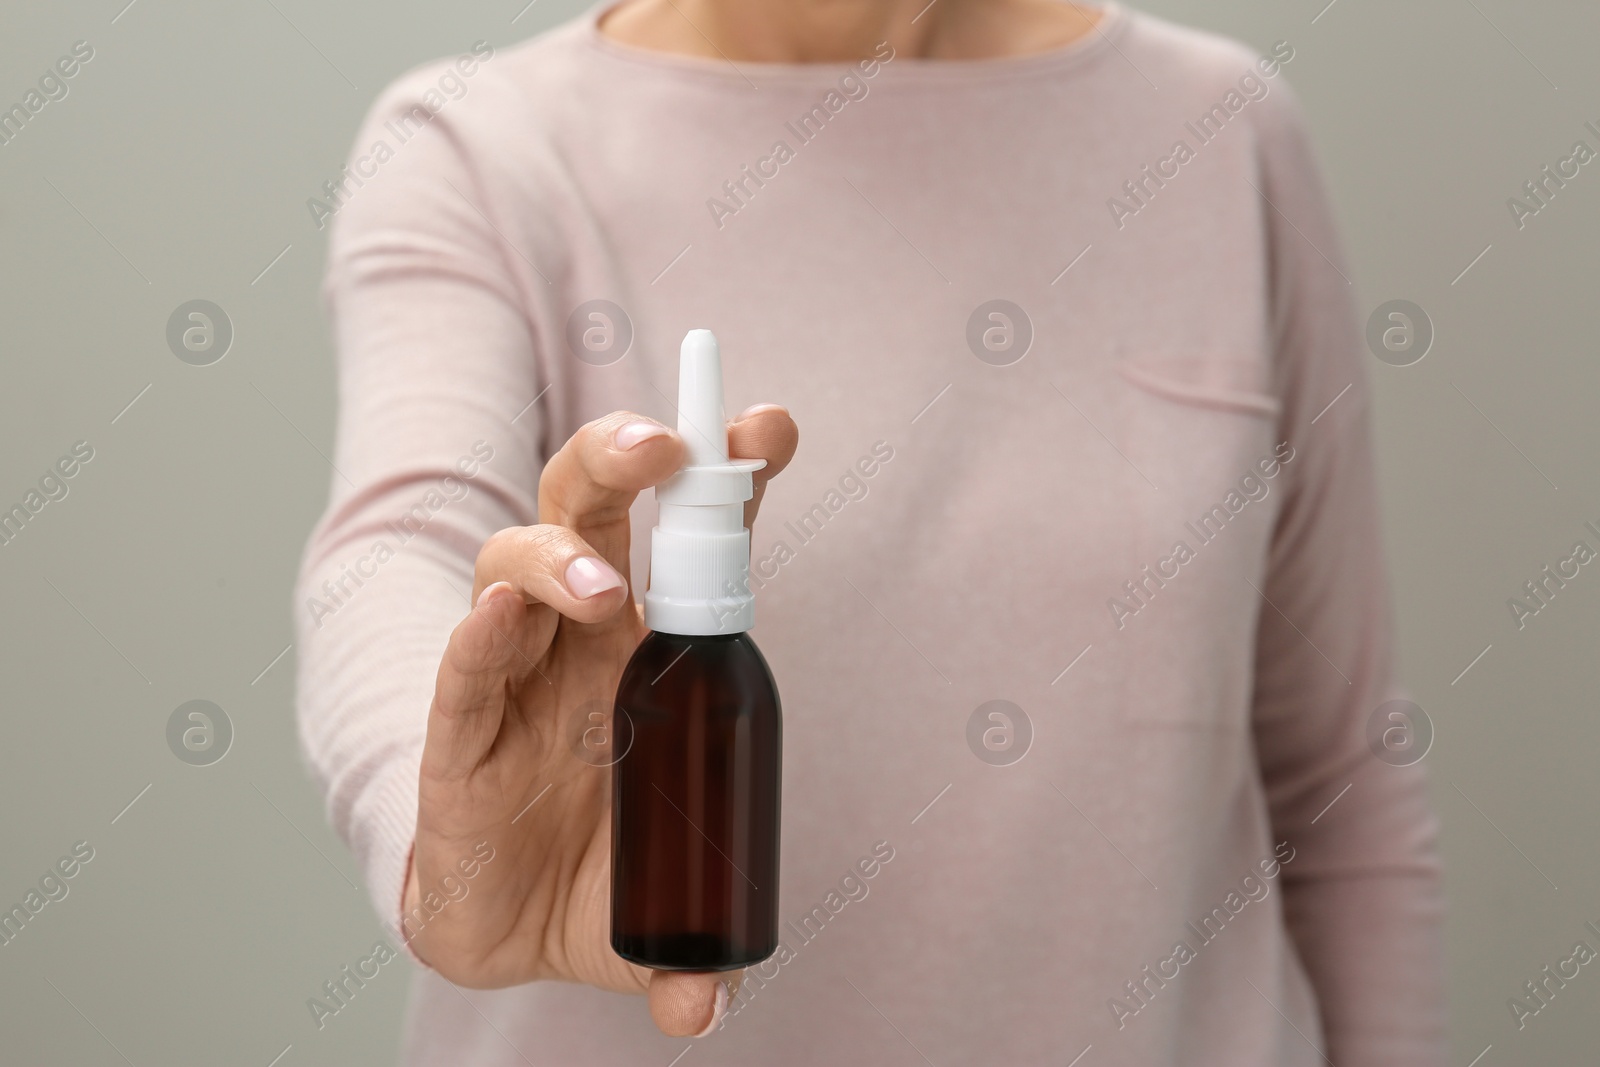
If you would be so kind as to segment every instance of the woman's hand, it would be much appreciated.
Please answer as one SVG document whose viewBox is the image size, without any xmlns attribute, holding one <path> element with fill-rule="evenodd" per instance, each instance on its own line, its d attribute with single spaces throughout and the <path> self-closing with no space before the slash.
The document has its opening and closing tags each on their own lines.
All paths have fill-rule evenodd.
<svg viewBox="0 0 1600 1067">
<path fill-rule="evenodd" d="M 493 988 L 544 979 L 575 981 L 618 992 L 648 992 L 652 1018 L 668 1036 L 696 1036 L 712 1023 L 721 975 L 651 971 L 623 960 L 610 949 L 611 770 L 582 760 L 573 748 L 595 709 L 610 708 L 623 669 L 646 631 L 629 589 L 630 506 L 639 492 L 668 478 L 683 463 L 684 443 L 671 429 L 636 415 L 620 411 L 582 427 L 547 464 L 539 486 L 540 525 L 502 530 L 489 539 L 477 557 L 473 610 L 453 632 L 439 669 L 421 765 L 418 821 L 404 904 L 413 951 L 448 980 L 468 987 Z M 799 432 L 785 409 L 762 404 L 729 423 L 730 456 L 766 459 L 745 512 L 746 526 L 753 520 L 767 480 L 783 469 L 795 451 Z M 461 881 L 458 865 L 484 841 L 495 851 L 470 882 L 470 893 L 432 913 L 417 906 L 449 876 Z"/>
</svg>

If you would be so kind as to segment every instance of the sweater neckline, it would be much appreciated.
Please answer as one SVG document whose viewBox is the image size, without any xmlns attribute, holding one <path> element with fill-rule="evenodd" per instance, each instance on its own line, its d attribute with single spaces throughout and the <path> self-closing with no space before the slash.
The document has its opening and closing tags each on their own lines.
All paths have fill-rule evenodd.
<svg viewBox="0 0 1600 1067">
<path fill-rule="evenodd" d="M 1084 68 L 1117 48 L 1117 39 L 1126 31 L 1129 20 L 1128 11 L 1119 0 L 1102 0 L 1098 7 L 1100 16 L 1091 31 L 1057 48 L 1023 55 L 975 59 L 897 57 L 882 65 L 885 73 L 892 70 L 894 82 L 969 86 L 978 83 Z M 784 62 L 740 62 L 643 48 L 614 40 L 599 29 L 602 18 L 623 0 L 600 0 L 581 17 L 579 30 L 585 44 L 613 60 L 636 68 L 696 80 L 759 88 L 764 85 L 817 85 L 833 81 L 856 66 L 847 62 L 792 63 Z"/>
</svg>

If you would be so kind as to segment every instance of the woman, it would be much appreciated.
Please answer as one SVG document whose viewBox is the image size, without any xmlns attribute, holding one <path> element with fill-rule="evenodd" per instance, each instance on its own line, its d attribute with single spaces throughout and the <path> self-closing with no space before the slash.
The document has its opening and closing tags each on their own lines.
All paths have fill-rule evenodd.
<svg viewBox="0 0 1600 1067">
<path fill-rule="evenodd" d="M 692 1063 L 973 1063 L 1417 1065 L 1443 1063 L 1439 871 L 1422 770 L 1375 760 L 1365 731 L 1391 687 L 1386 595 L 1352 290 L 1298 107 L 1282 77 L 1293 41 L 1264 54 L 1124 8 L 1020 0 L 624 0 L 516 47 L 474 50 L 403 77 L 374 106 L 334 212 L 328 287 L 340 355 L 341 408 L 333 499 L 309 546 L 301 580 L 301 723 L 336 825 L 363 862 L 380 915 L 419 963 L 407 1041 L 412 1064 L 674 1064 L 693 1045 Z M 743 976 L 651 974 L 608 948 L 609 769 L 583 757 L 580 739 L 644 631 L 632 603 L 645 572 L 650 493 L 682 460 L 670 407 L 678 338 L 700 326 L 721 337 L 732 408 L 760 400 L 728 425 L 731 454 L 766 459 L 750 508 L 760 639 L 785 699 L 783 950 Z"/>
</svg>

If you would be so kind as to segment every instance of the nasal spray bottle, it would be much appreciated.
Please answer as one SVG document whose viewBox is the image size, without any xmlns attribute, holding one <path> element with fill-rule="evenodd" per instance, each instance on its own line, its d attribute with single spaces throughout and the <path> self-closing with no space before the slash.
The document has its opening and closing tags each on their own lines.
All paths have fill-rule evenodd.
<svg viewBox="0 0 1600 1067">
<path fill-rule="evenodd" d="M 751 474 L 766 462 L 728 459 L 719 343 L 708 330 L 692 330 L 681 344 L 677 429 L 687 448 L 686 465 L 655 489 L 660 514 L 652 535 L 650 576 L 644 611 L 647 634 L 622 675 L 615 702 L 615 737 L 619 744 L 631 733 L 625 753 L 614 767 L 611 944 L 621 957 L 656 970 L 714 971 L 737 969 L 761 961 L 777 950 L 781 733 L 779 696 L 767 664 L 747 633 L 753 624 L 753 599 L 749 584 L 749 536 L 742 513 L 753 492 Z"/>
</svg>

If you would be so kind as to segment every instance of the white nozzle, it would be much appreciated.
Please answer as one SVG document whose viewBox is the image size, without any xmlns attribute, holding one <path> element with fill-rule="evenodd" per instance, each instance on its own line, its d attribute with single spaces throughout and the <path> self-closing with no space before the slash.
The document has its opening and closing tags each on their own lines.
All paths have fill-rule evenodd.
<svg viewBox="0 0 1600 1067">
<path fill-rule="evenodd" d="M 689 331 L 682 344 L 680 356 L 677 428 L 687 447 L 687 466 L 697 466 L 725 463 L 728 459 L 720 351 L 717 340 L 711 330 L 698 329 Z"/>
<path fill-rule="evenodd" d="M 656 489 L 660 517 L 652 533 L 651 574 L 645 601 L 645 623 L 651 630 L 686 635 L 730 634 L 749 630 L 753 624 L 753 598 L 749 586 L 749 533 L 743 524 L 743 505 L 753 495 L 751 473 L 765 465 L 763 460 L 728 461 L 720 353 L 715 335 L 700 328 L 685 335 L 680 355 L 678 430 L 687 447 L 686 465 Z"/>
</svg>

